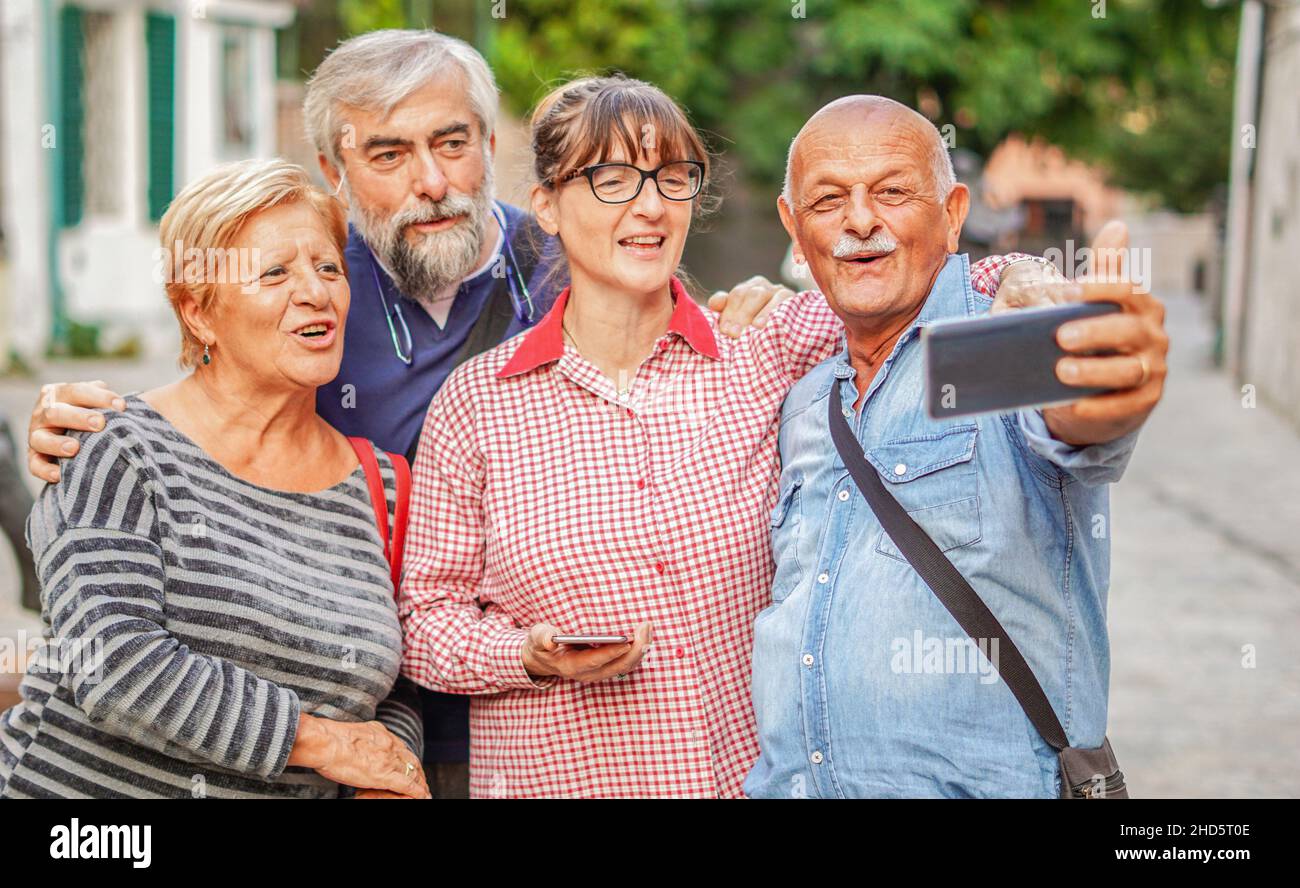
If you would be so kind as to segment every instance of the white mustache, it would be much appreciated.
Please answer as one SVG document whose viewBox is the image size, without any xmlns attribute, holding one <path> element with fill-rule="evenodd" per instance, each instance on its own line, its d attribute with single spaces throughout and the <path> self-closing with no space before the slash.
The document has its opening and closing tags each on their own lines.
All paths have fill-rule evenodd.
<svg viewBox="0 0 1300 888">
<path fill-rule="evenodd" d="M 441 200 L 435 203 L 428 203 L 412 208 L 400 211 L 392 217 L 391 224 L 395 229 L 400 230 L 412 224 L 424 224 L 436 222 L 448 218 L 470 215 L 476 207 L 471 196 L 449 193 Z"/>
<path fill-rule="evenodd" d="M 879 232 L 864 240 L 848 233 L 842 234 L 831 251 L 834 258 L 842 258 L 865 252 L 869 252 L 885 254 L 893 252 L 898 246 L 895 240 L 883 232 Z"/>
</svg>

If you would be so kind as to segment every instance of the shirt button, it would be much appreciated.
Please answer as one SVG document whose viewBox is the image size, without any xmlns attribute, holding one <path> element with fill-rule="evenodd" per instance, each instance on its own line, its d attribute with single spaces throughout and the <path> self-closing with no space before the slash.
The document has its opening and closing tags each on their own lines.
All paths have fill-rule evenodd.
<svg viewBox="0 0 1300 888">
<path fill-rule="evenodd" d="M 809 653 L 805 653 L 802 658 L 802 661 L 805 666 L 810 667 L 814 665 L 815 660 L 813 656 Z"/>
<path fill-rule="evenodd" d="M 901 476 L 907 473 L 907 467 L 904 463 L 899 463 L 894 467 L 894 471 L 895 475 Z"/>
<path fill-rule="evenodd" d="M 842 409 L 843 416 L 846 418 L 850 418 L 853 416 L 853 412 L 851 408 L 846 407 Z"/>
<path fill-rule="evenodd" d="M 661 562 L 657 562 L 654 566 L 656 571 L 660 574 L 663 574 L 665 571 L 665 565 Z"/>
<path fill-rule="evenodd" d="M 843 501 L 847 501 L 849 498 L 849 492 L 846 490 L 841 490 L 838 494 L 839 500 Z"/>
<path fill-rule="evenodd" d="M 824 584 L 828 582 L 829 578 L 829 574 L 824 572 L 818 575 L 817 579 L 819 583 Z"/>
<path fill-rule="evenodd" d="M 675 651 L 675 656 L 678 658 L 682 658 L 685 656 L 685 652 L 683 648 L 679 647 Z"/>
<path fill-rule="evenodd" d="M 814 764 L 820 764 L 824 761 L 824 757 L 821 751 L 814 751 L 810 756 L 810 761 Z"/>
<path fill-rule="evenodd" d="M 646 486 L 646 481 L 643 479 L 639 479 L 637 482 L 637 486 L 638 490 L 643 490 Z"/>
<path fill-rule="evenodd" d="M 632 409 L 630 408 L 626 408 L 626 415 L 629 417 L 633 417 L 634 413 Z"/>
</svg>

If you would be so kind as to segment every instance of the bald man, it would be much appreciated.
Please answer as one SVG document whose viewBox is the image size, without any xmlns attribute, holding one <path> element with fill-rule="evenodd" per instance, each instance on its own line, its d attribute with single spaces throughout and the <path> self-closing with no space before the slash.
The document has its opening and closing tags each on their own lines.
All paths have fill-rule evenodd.
<svg viewBox="0 0 1300 888">
<path fill-rule="evenodd" d="M 966 186 L 956 183 L 945 145 L 932 124 L 907 107 L 877 96 L 851 96 L 827 105 L 809 120 L 793 142 L 779 212 L 802 260 L 846 328 L 847 348 L 796 383 L 785 401 L 779 436 L 783 471 L 771 538 L 777 564 L 772 605 L 757 618 L 752 684 L 762 752 L 744 787 L 753 797 L 1056 797 L 1060 788 L 1056 756 L 995 669 L 1002 654 L 995 639 L 971 639 L 917 573 L 861 495 L 831 440 L 829 422 L 843 421 L 886 488 L 976 591 L 1027 661 L 1073 747 L 1100 747 L 1106 729 L 1109 657 L 1105 618 L 1109 562 L 1108 485 L 1119 479 L 1134 447 L 1138 430 L 1162 393 L 1167 345 L 1160 302 L 1123 284 L 1089 286 L 1085 296 L 1120 302 L 1123 313 L 1063 325 L 1057 339 L 1072 353 L 1057 366 L 1062 382 L 1123 389 L 1056 408 L 938 419 L 926 415 L 920 329 L 936 321 L 986 314 L 992 302 L 969 287 L 969 258 L 955 253 L 969 201 Z M 1082 356 L 1099 348 L 1119 352 L 1109 357 Z"/>
</svg>

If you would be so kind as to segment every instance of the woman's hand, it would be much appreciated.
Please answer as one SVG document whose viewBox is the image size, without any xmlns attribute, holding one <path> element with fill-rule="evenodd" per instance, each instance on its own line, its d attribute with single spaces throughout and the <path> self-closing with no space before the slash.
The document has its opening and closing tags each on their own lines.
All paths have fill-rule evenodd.
<svg viewBox="0 0 1300 888">
<path fill-rule="evenodd" d="M 1058 287 L 1054 286 L 1067 279 L 1055 266 L 1035 259 L 1021 259 L 1010 264 L 1002 272 L 998 289 L 990 313 L 994 315 L 1013 310 L 1062 304 Z"/>
<path fill-rule="evenodd" d="M 773 311 L 788 299 L 796 295 L 794 291 L 780 284 L 769 281 L 764 276 L 754 276 L 737 284 L 729 292 L 717 291 L 709 299 L 707 305 L 710 310 L 720 313 L 719 328 L 723 333 L 733 338 L 740 338 L 748 327 L 763 328 Z"/>
<path fill-rule="evenodd" d="M 549 624 L 538 624 L 531 627 L 523 648 L 523 660 L 526 670 L 535 677 L 555 676 L 588 683 L 623 677 L 637 667 L 651 643 L 652 631 L 651 622 L 638 624 L 631 642 L 583 648 L 554 643 L 553 636 L 565 634 Z"/>
<path fill-rule="evenodd" d="M 1018 309 L 1057 305 L 1069 302 L 1068 289 L 1059 285 L 1069 279 L 1051 263 L 1041 257 L 1016 260 L 1003 269 L 990 313 L 994 315 Z M 1129 238 L 1127 226 L 1122 221 L 1110 220 L 1102 227 L 1090 246 L 1092 278 L 1116 282 L 1123 269 L 1122 257 L 1129 251 Z"/>
<path fill-rule="evenodd" d="M 288 761 L 288 765 L 311 768 L 330 780 L 356 788 L 382 790 L 412 798 L 431 798 L 419 759 L 381 723 L 376 721 L 353 723 L 300 715 L 298 733 Z"/>
</svg>

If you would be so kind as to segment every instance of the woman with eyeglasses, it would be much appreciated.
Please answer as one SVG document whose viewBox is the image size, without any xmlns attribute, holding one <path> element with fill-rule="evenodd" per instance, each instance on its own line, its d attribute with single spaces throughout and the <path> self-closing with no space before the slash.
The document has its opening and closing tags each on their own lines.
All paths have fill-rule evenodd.
<svg viewBox="0 0 1300 888">
<path fill-rule="evenodd" d="M 415 466 L 411 532 L 399 607 L 405 631 L 404 673 L 428 688 L 471 695 L 471 782 L 473 796 L 736 796 L 758 752 L 749 686 L 753 619 L 769 600 L 773 568 L 768 534 L 778 475 L 777 431 L 782 400 L 794 381 L 837 349 L 843 328 L 818 292 L 787 299 L 764 326 L 735 339 L 718 335 L 716 320 L 696 306 L 675 275 L 710 170 L 709 153 L 679 107 L 660 90 L 641 81 L 609 77 L 581 79 L 552 91 L 531 117 L 536 178 L 531 204 L 539 225 L 562 245 L 571 283 L 536 327 L 455 370 L 428 410 Z"/>
</svg>

